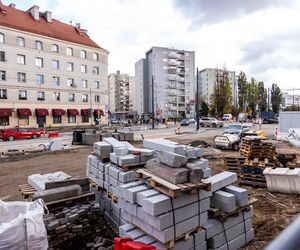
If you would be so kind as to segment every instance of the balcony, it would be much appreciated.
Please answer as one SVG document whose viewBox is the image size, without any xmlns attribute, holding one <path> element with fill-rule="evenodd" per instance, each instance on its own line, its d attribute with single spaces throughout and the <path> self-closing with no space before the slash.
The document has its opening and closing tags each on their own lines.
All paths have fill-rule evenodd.
<svg viewBox="0 0 300 250">
<path fill-rule="evenodd" d="M 177 68 L 169 68 L 168 71 L 168 73 L 172 74 L 176 74 L 177 72 Z"/>
<path fill-rule="evenodd" d="M 186 111 L 186 110 L 185 106 L 179 106 L 178 109 L 178 111 Z"/>
<path fill-rule="evenodd" d="M 177 110 L 177 106 L 173 105 L 171 105 L 168 107 L 170 111 L 176 111 Z"/>
<path fill-rule="evenodd" d="M 177 58 L 178 57 L 177 52 L 170 52 L 168 55 L 169 58 Z"/>
<path fill-rule="evenodd" d="M 178 76 L 177 80 L 178 78 L 178 81 L 185 81 L 185 78 L 180 76 Z"/>
<path fill-rule="evenodd" d="M 168 95 L 172 96 L 176 96 L 177 95 L 177 91 L 171 90 L 169 90 L 168 93 Z"/>
<path fill-rule="evenodd" d="M 168 64 L 171 66 L 177 66 L 178 62 L 175 60 L 171 60 L 173 59 L 169 60 Z"/>
<path fill-rule="evenodd" d="M 177 88 L 176 84 L 170 83 L 168 85 L 169 88 L 175 88 L 176 89 Z"/>
<path fill-rule="evenodd" d="M 178 83 L 178 89 L 185 89 L 185 84 L 180 83 L 179 85 Z"/>
<path fill-rule="evenodd" d="M 185 103 L 185 98 L 181 97 L 178 98 L 178 103 Z"/>
<path fill-rule="evenodd" d="M 169 74 L 168 79 L 171 80 L 177 80 L 177 75 L 175 74 Z"/>
<path fill-rule="evenodd" d="M 177 101 L 176 97 L 169 97 L 168 100 L 169 103 L 176 103 Z"/>
</svg>

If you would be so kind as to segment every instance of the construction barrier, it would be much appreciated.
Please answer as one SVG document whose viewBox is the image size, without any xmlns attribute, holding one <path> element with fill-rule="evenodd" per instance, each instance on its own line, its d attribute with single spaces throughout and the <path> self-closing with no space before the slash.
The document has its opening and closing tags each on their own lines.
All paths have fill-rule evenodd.
<svg viewBox="0 0 300 250">
<path fill-rule="evenodd" d="M 115 238 L 114 241 L 114 250 L 157 250 L 156 248 L 150 245 L 146 245 L 146 244 L 140 242 L 136 242 L 134 241 L 130 238 Z"/>
</svg>

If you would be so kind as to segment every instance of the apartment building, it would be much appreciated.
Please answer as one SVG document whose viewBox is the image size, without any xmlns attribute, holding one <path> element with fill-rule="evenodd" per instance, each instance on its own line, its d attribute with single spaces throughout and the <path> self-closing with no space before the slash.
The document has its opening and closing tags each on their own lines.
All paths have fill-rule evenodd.
<svg viewBox="0 0 300 250">
<path fill-rule="evenodd" d="M 229 71 L 225 69 L 206 68 L 204 69 L 199 71 L 199 75 L 198 79 L 199 89 L 200 94 L 205 102 L 210 105 L 210 99 L 213 92 L 214 86 L 215 84 L 224 82 L 225 81 L 225 77 L 227 76 L 231 85 L 232 91 L 233 101 L 233 105 L 237 104 L 237 83 L 236 78 L 235 71 Z"/>
<path fill-rule="evenodd" d="M 126 74 L 121 74 L 120 70 L 115 72 L 117 73 L 110 73 L 108 77 L 109 93 L 109 108 L 111 113 L 118 112 L 127 112 L 134 111 L 135 109 L 135 78 Z"/>
<path fill-rule="evenodd" d="M 195 113 L 195 52 L 161 47 L 153 47 L 146 52 L 145 59 L 142 59 L 135 63 L 136 87 L 136 95 L 137 109 L 139 116 L 146 113 L 152 113 L 153 108 L 156 119 L 165 119 L 181 117 L 193 117 Z"/>
<path fill-rule="evenodd" d="M 282 95 L 282 107 L 283 109 L 289 107 L 294 106 L 296 107 L 300 107 L 300 95 L 298 94 L 292 94 L 285 92 L 283 92 Z"/>
<path fill-rule="evenodd" d="M 102 48 L 88 37 L 86 30 L 80 28 L 79 24 L 74 26 L 60 22 L 52 17 L 52 13 L 48 11 L 40 12 L 38 6 L 33 6 L 27 11 L 17 10 L 13 4 L 6 6 L 0 3 L 0 126 L 9 126 L 36 127 L 51 126 L 55 127 L 81 125 L 92 123 L 94 119 L 104 114 L 105 107 L 108 103 L 107 77 L 108 51 Z"/>
</svg>

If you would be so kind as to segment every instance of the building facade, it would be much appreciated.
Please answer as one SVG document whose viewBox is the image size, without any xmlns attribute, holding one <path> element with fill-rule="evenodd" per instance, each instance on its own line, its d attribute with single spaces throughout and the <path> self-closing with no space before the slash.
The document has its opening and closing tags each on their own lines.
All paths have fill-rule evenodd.
<svg viewBox="0 0 300 250">
<path fill-rule="evenodd" d="M 227 76 L 231 85 L 232 90 L 233 104 L 235 107 L 237 104 L 237 83 L 236 78 L 235 71 L 230 71 L 223 69 L 206 68 L 204 69 L 199 71 L 198 81 L 199 87 L 199 91 L 202 98 L 207 104 L 210 104 L 211 95 L 213 94 L 214 86 L 215 84 L 219 83 L 224 82 L 225 76 Z"/>
<path fill-rule="evenodd" d="M 79 25 L 75 27 L 58 21 L 52 18 L 52 14 L 48 11 L 41 13 L 38 6 L 33 6 L 26 12 L 16 9 L 14 5 L 7 6 L 0 4 L 0 70 L 1 74 L 0 83 L 0 126 L 49 127 L 83 125 L 93 123 L 95 118 L 104 113 L 105 107 L 108 103 L 107 77 L 108 51 L 102 48 L 89 38 L 86 30 L 81 29 Z"/>
<path fill-rule="evenodd" d="M 136 86 L 136 95 L 137 109 L 140 116 L 145 113 L 152 113 L 153 109 L 157 119 L 165 119 L 183 117 L 194 117 L 195 113 L 195 51 L 189 51 L 181 50 L 159 47 L 153 47 L 147 51 L 145 59 L 141 59 L 135 64 Z"/>
<path fill-rule="evenodd" d="M 135 78 L 126 74 L 121 74 L 119 70 L 115 73 L 110 73 L 108 77 L 109 91 L 109 108 L 111 113 L 118 112 L 126 112 L 135 111 Z"/>
<path fill-rule="evenodd" d="M 300 95 L 298 94 L 290 94 L 286 92 L 282 93 L 282 109 L 294 106 L 296 107 L 300 107 Z"/>
</svg>

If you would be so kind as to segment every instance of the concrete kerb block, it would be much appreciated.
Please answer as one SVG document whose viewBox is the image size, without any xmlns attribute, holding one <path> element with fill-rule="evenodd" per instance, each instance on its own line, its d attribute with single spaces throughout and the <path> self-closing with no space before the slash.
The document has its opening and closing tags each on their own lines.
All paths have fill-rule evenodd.
<svg viewBox="0 0 300 250">
<path fill-rule="evenodd" d="M 128 148 L 124 146 L 125 147 L 119 147 L 115 149 L 115 154 L 118 156 L 124 156 L 128 154 Z"/>
<path fill-rule="evenodd" d="M 178 168 L 183 167 L 187 164 L 188 158 L 186 157 L 175 153 L 163 151 L 162 153 L 161 151 L 160 162 L 161 162 L 171 167 L 173 167 Z"/>
<path fill-rule="evenodd" d="M 211 199 L 211 206 L 218 208 L 223 211 L 226 212 L 233 212 L 236 208 L 236 200 L 235 195 L 222 191 L 218 191 L 214 193 Z"/>
<path fill-rule="evenodd" d="M 224 171 L 209 178 L 201 180 L 203 181 L 201 182 L 207 183 L 211 183 L 211 191 L 214 192 L 223 188 L 231 184 L 237 180 L 237 175 L 236 173 Z"/>
<path fill-rule="evenodd" d="M 156 195 L 160 194 L 159 192 L 154 189 L 148 189 L 148 190 L 141 192 L 137 193 L 136 202 L 138 204 L 141 206 L 144 206 L 143 201 L 144 199 L 155 196 Z"/>
<path fill-rule="evenodd" d="M 136 204 L 136 197 L 137 193 L 147 190 L 148 190 L 148 187 L 147 187 L 143 185 L 139 186 L 138 186 L 127 189 L 124 190 L 124 199 L 129 202 L 134 204 L 135 202 Z"/>
<path fill-rule="evenodd" d="M 230 193 L 234 195 L 235 195 L 236 201 L 236 205 L 239 206 L 246 206 L 248 203 L 248 191 L 245 189 L 233 186 L 234 185 L 231 185 L 224 188 L 223 187 L 223 191 L 228 192 L 226 193 Z"/>
</svg>

